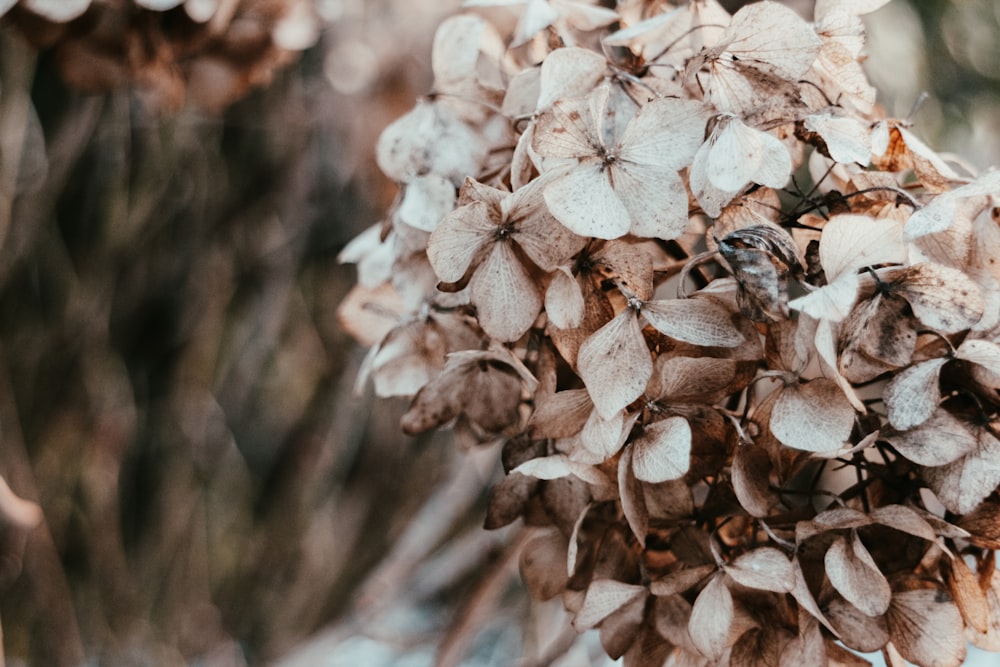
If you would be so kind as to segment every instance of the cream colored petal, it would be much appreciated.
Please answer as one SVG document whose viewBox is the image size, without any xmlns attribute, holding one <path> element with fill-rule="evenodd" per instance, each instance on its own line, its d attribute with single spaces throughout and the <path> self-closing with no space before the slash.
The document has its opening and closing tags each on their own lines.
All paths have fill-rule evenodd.
<svg viewBox="0 0 1000 667">
<path fill-rule="evenodd" d="M 479 324 L 488 335 L 501 342 L 511 342 L 519 339 L 532 325 L 541 309 L 542 299 L 537 286 L 516 256 L 508 242 L 499 241 L 493 245 L 493 249 L 485 260 L 476 270 L 470 283 L 471 298 L 477 309 Z"/>
</svg>

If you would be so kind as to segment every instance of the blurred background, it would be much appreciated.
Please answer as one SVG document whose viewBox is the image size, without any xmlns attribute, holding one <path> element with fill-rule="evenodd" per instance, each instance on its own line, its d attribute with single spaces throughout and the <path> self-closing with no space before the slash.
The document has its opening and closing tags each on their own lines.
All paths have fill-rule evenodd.
<svg viewBox="0 0 1000 667">
<path fill-rule="evenodd" d="M 404 404 L 352 392 L 364 350 L 339 327 L 335 310 L 354 283 L 354 268 L 335 261 L 344 244 L 383 215 L 397 191 L 375 168 L 373 146 L 380 130 L 430 89 L 429 51 L 435 25 L 458 5 L 457 0 L 199 0 L 133 3 L 92 0 L 0 0 L 0 469 L 16 496 L 38 503 L 45 517 L 34 529 L 16 519 L 17 500 L 0 499 L 0 623 L 6 665 L 428 665 L 434 663 L 475 665 L 548 664 L 546 656 L 563 654 L 561 665 L 601 663 L 597 638 L 566 633 L 560 605 L 528 605 L 516 571 L 517 530 L 482 531 L 484 489 L 500 471 L 496 450 L 456 454 L 447 435 L 405 439 L 397 427 Z M 905 118 L 922 90 L 931 94 L 912 117 L 918 135 L 980 169 L 1000 161 L 1000 6 L 992 0 L 894 2 L 869 17 L 869 72 L 890 114 Z M 208 21 L 197 14 L 206 6 L 219 11 Z"/>
</svg>

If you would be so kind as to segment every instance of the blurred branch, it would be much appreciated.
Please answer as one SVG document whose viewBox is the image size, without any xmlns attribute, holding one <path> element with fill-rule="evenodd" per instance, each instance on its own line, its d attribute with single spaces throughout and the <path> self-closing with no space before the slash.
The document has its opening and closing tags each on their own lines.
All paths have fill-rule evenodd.
<svg viewBox="0 0 1000 667">
<path fill-rule="evenodd" d="M 31 88 L 35 67 L 35 53 L 20 35 L 8 29 L 0 29 L 0 248 L 7 236 L 21 172 L 20 168 L 32 115 Z"/>
<path fill-rule="evenodd" d="M 71 667 L 84 663 L 85 654 L 74 610 L 72 593 L 54 541 L 45 519 L 30 532 L 24 556 L 25 574 L 37 596 L 39 617 L 32 620 L 46 628 L 42 636 L 58 639 L 46 643 L 50 664 Z M 7 354 L 0 344 L 0 422 L 3 426 L 0 462 L 12 484 L 26 498 L 38 498 L 38 488 L 18 424 L 19 419 L 5 359 Z"/>
</svg>

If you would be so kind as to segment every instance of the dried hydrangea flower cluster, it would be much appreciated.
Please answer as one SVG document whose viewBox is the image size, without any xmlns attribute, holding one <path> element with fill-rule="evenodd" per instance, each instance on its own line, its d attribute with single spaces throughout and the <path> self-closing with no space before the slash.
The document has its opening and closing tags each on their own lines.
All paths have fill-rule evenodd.
<svg viewBox="0 0 1000 667">
<path fill-rule="evenodd" d="M 529 1 L 504 31 L 490 23 L 510 1 L 468 0 L 465 11 L 441 25 L 433 47 L 434 90 L 383 133 L 376 150 L 380 167 L 403 187 L 389 216 L 346 247 L 341 259 L 359 264 L 359 283 L 340 309 L 345 326 L 372 346 L 363 370 L 380 396 L 413 396 L 401 426 L 410 434 L 448 425 L 465 445 L 502 441 L 506 477 L 493 488 L 486 523 L 490 529 L 519 520 L 540 530 L 522 553 L 522 575 L 535 596 L 561 596 L 579 631 L 599 625 L 604 648 L 629 664 L 868 664 L 842 646 L 926 665 L 959 665 L 969 642 L 1000 652 L 1000 581 L 993 550 L 1000 547 L 1000 207 L 1000 171 L 974 176 L 930 150 L 900 119 L 885 117 L 861 68 L 864 15 L 887 0 L 818 0 L 811 24 L 775 1 L 750 4 L 731 15 L 713 0 L 682 4 L 621 0 L 614 11 L 582 0 Z"/>
<path fill-rule="evenodd" d="M 296 55 L 316 42 L 322 22 L 311 0 L 127 0 L 115 3 L 96 0 L 0 0 L 0 18 L 14 25 L 37 46 L 54 49 L 59 68 L 69 84 L 86 92 L 104 92 L 134 84 L 151 111 L 174 111 L 188 102 L 207 110 L 220 111 L 255 87 L 269 84 L 275 70 L 291 63 Z"/>
</svg>

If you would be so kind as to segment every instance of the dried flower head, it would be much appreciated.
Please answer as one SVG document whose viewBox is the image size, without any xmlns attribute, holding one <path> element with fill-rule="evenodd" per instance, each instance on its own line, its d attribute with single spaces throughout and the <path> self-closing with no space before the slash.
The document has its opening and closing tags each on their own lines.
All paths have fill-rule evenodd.
<svg viewBox="0 0 1000 667">
<path fill-rule="evenodd" d="M 968 641 L 1000 651 L 1000 585 L 992 552 L 1000 543 L 1000 245 L 998 172 L 970 175 L 919 141 L 907 122 L 885 117 L 860 67 L 864 34 L 860 17 L 886 0 L 820 0 L 811 23 L 774 1 L 753 2 L 731 16 L 713 0 L 671 3 L 618 2 L 617 15 L 586 2 L 544 2 L 465 2 L 466 12 L 442 27 L 434 53 L 451 53 L 451 69 L 435 57 L 436 93 L 382 135 L 379 161 L 406 191 L 382 228 L 352 260 L 378 259 L 380 283 L 399 292 L 411 314 L 378 343 L 372 368 L 379 393 L 414 393 L 403 427 L 411 432 L 452 424 L 465 443 L 502 441 L 507 475 L 492 490 L 486 525 L 493 529 L 520 520 L 539 533 L 525 545 L 520 568 L 530 590 L 542 600 L 561 595 L 577 630 L 598 627 L 606 652 L 631 664 L 863 664 L 843 647 L 898 656 L 919 664 L 960 665 Z M 490 28 L 482 6 L 524 4 L 517 26 Z M 354 298 L 343 307 L 345 319 L 360 310 Z"/>
</svg>

